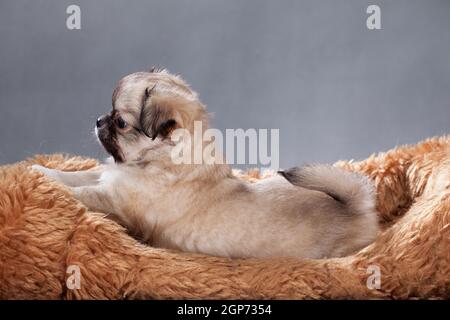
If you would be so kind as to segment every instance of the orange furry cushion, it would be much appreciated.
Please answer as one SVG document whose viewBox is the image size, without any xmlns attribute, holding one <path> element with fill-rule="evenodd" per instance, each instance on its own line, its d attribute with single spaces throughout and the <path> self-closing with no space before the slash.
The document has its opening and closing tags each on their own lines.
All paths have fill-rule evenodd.
<svg viewBox="0 0 450 320">
<path fill-rule="evenodd" d="M 62 299 L 183 298 L 343 298 L 449 298 L 450 292 L 450 136 L 427 140 L 414 146 L 401 147 L 360 162 L 340 162 L 335 165 L 367 174 L 375 181 L 378 193 L 378 207 L 383 231 L 372 245 L 351 256 L 337 259 L 311 260 L 280 259 L 262 260 L 251 259 L 233 260 L 196 254 L 183 253 L 149 247 L 130 237 L 123 228 L 100 213 L 89 212 L 62 187 L 30 169 L 30 164 L 35 163 L 66 170 L 85 169 L 95 166 L 97 161 L 77 157 L 39 156 L 34 159 L 0 168 L 0 298 L 5 299 Z M 71 265 L 78 265 L 81 271 L 80 290 L 70 290 L 66 288 L 67 268 Z M 369 289 L 366 284 L 369 266 L 378 266 L 381 273 L 381 285 L 379 289 Z M 263 178 L 253 171 L 240 176 L 250 180 Z"/>
</svg>

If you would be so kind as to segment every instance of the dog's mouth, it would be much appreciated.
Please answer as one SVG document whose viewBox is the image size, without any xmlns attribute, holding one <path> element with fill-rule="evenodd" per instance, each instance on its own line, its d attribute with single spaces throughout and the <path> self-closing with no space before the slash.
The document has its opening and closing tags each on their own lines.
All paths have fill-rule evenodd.
<svg viewBox="0 0 450 320">
<path fill-rule="evenodd" d="M 96 134 L 98 139 L 108 154 L 110 154 L 114 159 L 115 163 L 120 163 L 124 162 L 124 158 L 120 149 L 117 143 L 116 134 L 113 127 L 111 128 L 106 126 L 101 128 L 96 128 Z"/>
</svg>

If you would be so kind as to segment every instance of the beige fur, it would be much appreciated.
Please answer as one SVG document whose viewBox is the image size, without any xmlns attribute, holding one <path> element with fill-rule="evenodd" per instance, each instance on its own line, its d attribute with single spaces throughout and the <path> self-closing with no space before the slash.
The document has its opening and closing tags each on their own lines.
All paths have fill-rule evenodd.
<svg viewBox="0 0 450 320">
<path fill-rule="evenodd" d="M 96 167 L 97 161 L 78 157 L 42 156 L 12 165 L 0 167 L 0 299 L 83 299 L 166 298 L 284 299 L 289 298 L 298 299 L 387 298 L 391 299 L 424 298 L 450 299 L 450 137 L 429 139 L 416 145 L 396 148 L 388 152 L 372 156 L 361 162 L 339 162 L 340 167 L 365 174 L 376 184 L 377 204 L 384 230 L 369 247 L 345 258 L 314 260 L 280 259 L 230 259 L 183 253 L 145 246 L 126 234 L 126 230 L 100 213 L 89 211 L 60 185 L 28 168 L 33 163 L 66 171 L 85 170 Z M 66 288 L 67 268 L 70 264 L 81 267 L 81 289 L 71 290 Z M 382 288 L 371 290 L 366 286 L 367 268 L 372 265 L 380 266 Z M 253 170 L 245 173 L 235 172 L 239 177 L 252 181 L 266 178 Z"/>
<path fill-rule="evenodd" d="M 122 79 L 113 94 L 113 110 L 98 129 L 99 138 L 118 163 L 102 166 L 94 171 L 73 173 L 69 174 L 39 167 L 34 167 L 60 182 L 69 186 L 76 197 L 90 209 L 115 215 L 131 232 L 156 247 L 235 258 L 255 257 L 259 258 L 276 257 L 314 258 L 335 257 L 347 255 L 371 243 L 377 235 L 378 226 L 373 187 L 367 178 L 330 166 L 316 166 L 291 171 L 293 182 L 288 172 L 253 184 L 237 179 L 227 164 L 174 164 L 171 154 L 174 143 L 170 136 L 175 129 L 187 129 L 190 135 L 189 141 L 199 139 L 194 132 L 194 121 L 200 121 L 206 130 L 208 119 L 205 108 L 197 96 L 181 78 L 162 71 L 150 73 L 135 73 Z M 124 119 L 126 124 L 122 129 L 116 124 L 119 118 Z"/>
</svg>

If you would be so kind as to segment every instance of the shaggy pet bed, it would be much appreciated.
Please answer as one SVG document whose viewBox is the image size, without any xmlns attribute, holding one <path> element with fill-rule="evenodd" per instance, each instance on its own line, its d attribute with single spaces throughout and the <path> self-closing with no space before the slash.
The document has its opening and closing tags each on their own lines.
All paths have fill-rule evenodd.
<svg viewBox="0 0 450 320">
<path fill-rule="evenodd" d="M 360 162 L 340 162 L 335 165 L 366 174 L 374 180 L 377 188 L 377 204 L 383 229 L 374 243 L 361 251 L 345 258 L 316 260 L 275 259 L 265 260 L 248 259 L 236 260 L 157 249 L 143 244 L 127 234 L 126 230 L 100 213 L 90 212 L 61 186 L 29 168 L 32 163 L 65 170 L 86 169 L 96 166 L 96 161 L 79 157 L 39 156 L 31 160 L 0 168 L 0 299 L 103 299 L 146 298 L 247 298 L 251 299 L 288 298 L 450 298 L 450 136 L 427 140 L 414 146 L 401 147 L 369 158 Z M 67 268 L 71 265 L 79 266 L 81 273 L 80 289 L 72 290 L 66 288 Z M 371 273 L 369 266 L 377 266 L 382 274 L 379 289 L 369 289 L 366 282 Z M 256 171 L 239 175 L 250 180 L 263 178 Z"/>
</svg>

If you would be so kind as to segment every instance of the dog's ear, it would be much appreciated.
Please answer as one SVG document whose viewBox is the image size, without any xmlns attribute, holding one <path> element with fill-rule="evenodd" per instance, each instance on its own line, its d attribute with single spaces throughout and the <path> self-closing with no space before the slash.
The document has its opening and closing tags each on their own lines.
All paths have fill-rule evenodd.
<svg viewBox="0 0 450 320">
<path fill-rule="evenodd" d="M 150 106 L 143 106 L 140 117 L 140 123 L 142 131 L 149 137 L 154 141 L 158 136 L 164 139 L 170 136 L 171 132 L 178 127 L 177 121 L 171 111 L 163 106 L 158 104 L 153 104 Z"/>
</svg>

